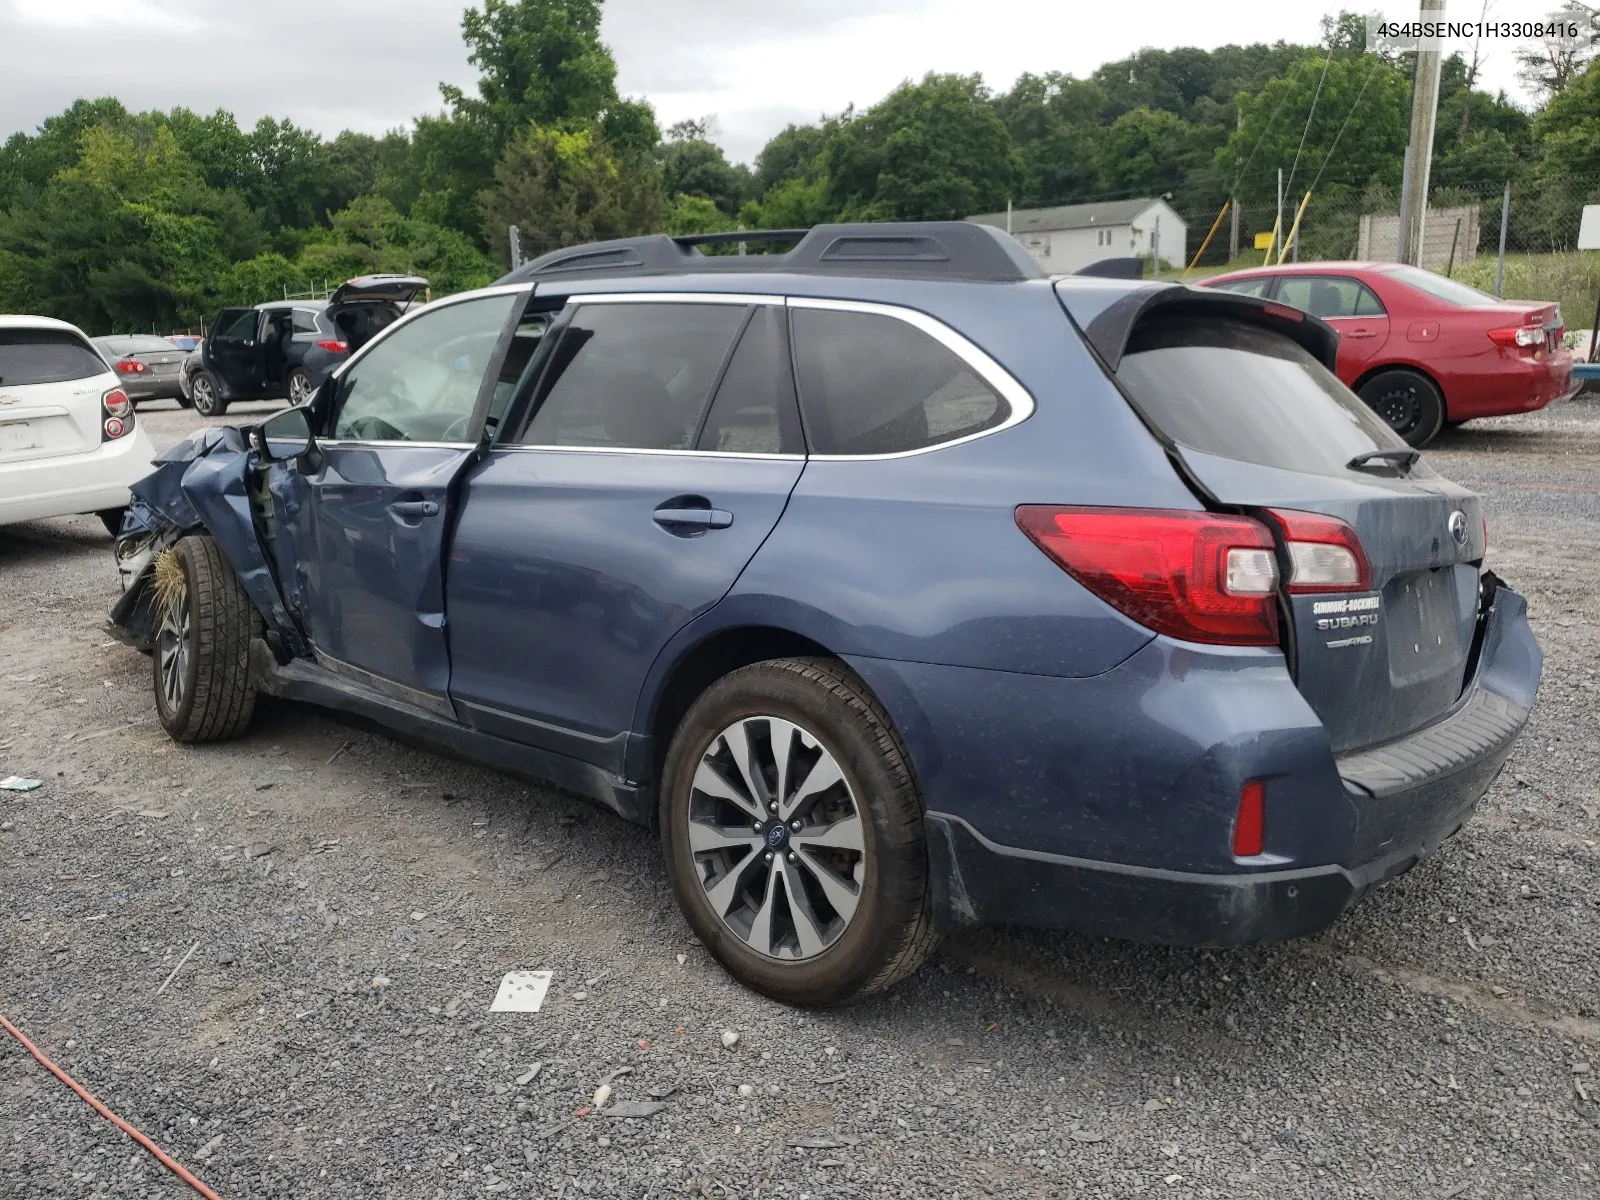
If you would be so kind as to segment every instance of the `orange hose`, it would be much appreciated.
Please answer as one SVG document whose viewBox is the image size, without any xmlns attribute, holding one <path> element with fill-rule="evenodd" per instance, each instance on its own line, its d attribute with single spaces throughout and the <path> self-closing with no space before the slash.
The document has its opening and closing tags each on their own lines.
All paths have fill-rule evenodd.
<svg viewBox="0 0 1600 1200">
<path fill-rule="evenodd" d="M 18 1029 L 0 1014 L 0 1026 L 17 1039 L 37 1061 L 73 1090 L 83 1100 L 154 1156 L 164 1166 L 208 1200 L 222 1200 L 216 1193 L 168 1155 L 148 1137 L 122 1119 L 50 1060 Z"/>
</svg>

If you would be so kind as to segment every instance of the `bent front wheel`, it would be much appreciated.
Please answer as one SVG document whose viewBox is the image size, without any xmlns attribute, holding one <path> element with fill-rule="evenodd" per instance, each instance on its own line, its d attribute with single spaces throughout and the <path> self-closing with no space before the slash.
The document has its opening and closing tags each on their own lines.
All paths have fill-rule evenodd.
<svg viewBox="0 0 1600 1200">
<path fill-rule="evenodd" d="M 158 561 L 155 574 L 156 602 L 160 618 L 152 660 L 154 690 L 158 717 L 165 731 L 178 742 L 204 742 L 224 740 L 243 734 L 252 717 L 257 693 L 249 671 L 249 645 L 260 629 L 260 618 L 231 565 L 209 536 L 191 536 L 181 538 L 169 552 L 172 557 Z"/>
</svg>

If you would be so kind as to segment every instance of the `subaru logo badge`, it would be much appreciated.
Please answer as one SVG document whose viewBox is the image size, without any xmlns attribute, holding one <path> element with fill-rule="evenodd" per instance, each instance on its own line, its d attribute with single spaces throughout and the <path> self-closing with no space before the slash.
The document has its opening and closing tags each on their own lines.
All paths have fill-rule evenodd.
<svg viewBox="0 0 1600 1200">
<path fill-rule="evenodd" d="M 767 830 L 766 840 L 770 848 L 774 850 L 780 849 L 787 840 L 788 830 L 780 823 L 775 823 Z"/>
<path fill-rule="evenodd" d="M 1448 520 L 1448 529 L 1455 543 L 1459 546 L 1466 546 L 1468 539 L 1468 525 L 1466 516 L 1461 510 L 1453 511 Z"/>
</svg>

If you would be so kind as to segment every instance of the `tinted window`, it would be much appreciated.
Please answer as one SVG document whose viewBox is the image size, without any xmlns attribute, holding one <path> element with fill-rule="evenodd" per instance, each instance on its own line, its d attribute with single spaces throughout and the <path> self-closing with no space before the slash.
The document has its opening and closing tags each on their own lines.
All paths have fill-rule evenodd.
<svg viewBox="0 0 1600 1200">
<path fill-rule="evenodd" d="M 1181 318 L 1136 327 L 1117 375 L 1146 417 L 1172 440 L 1205 453 L 1292 470 L 1341 475 L 1352 457 L 1374 449 L 1403 449 L 1406 444 L 1332 374 L 1299 345 L 1277 333 L 1243 322 Z"/>
<path fill-rule="evenodd" d="M 963 437 L 1003 423 L 1010 411 L 1003 399 L 952 351 L 904 321 L 883 315 L 798 308 L 792 312 L 794 351 L 802 408 L 813 454 L 867 455 L 908 451 Z"/>
<path fill-rule="evenodd" d="M 1261 297 L 1266 295 L 1273 277 L 1268 276 L 1254 278 L 1221 282 L 1213 285 L 1214 289 L 1255 297 Z"/>
<path fill-rule="evenodd" d="M 316 311 L 312 310 L 294 309 L 292 317 L 292 326 L 294 334 L 320 334 Z"/>
<path fill-rule="evenodd" d="M 525 377 L 530 378 L 543 365 L 534 361 L 554 320 L 554 314 L 541 311 L 526 311 L 519 323 L 499 372 L 489 410 L 488 417 L 492 427 L 497 428 L 514 394 Z"/>
<path fill-rule="evenodd" d="M 1501 301 L 1478 290 L 1420 268 L 1406 265 L 1383 268 L 1387 273 L 1402 283 L 1454 305 L 1464 307 L 1482 307 L 1498 305 Z"/>
<path fill-rule="evenodd" d="M 532 445 L 614 447 L 636 449 L 690 449 L 714 383 L 747 309 L 729 304 L 634 303 L 579 306 L 563 333 L 542 388 L 543 397 L 521 442 Z"/>
<path fill-rule="evenodd" d="M 337 439 L 460 442 L 470 438 L 471 417 L 498 340 L 518 296 L 502 294 L 433 308 L 376 345 L 342 377 L 331 436 Z"/>
<path fill-rule="evenodd" d="M 1281 279 L 1277 296 L 1279 301 L 1323 318 L 1371 316 L 1383 315 L 1385 310 L 1374 294 L 1356 279 L 1345 277 L 1288 276 Z"/>
<path fill-rule="evenodd" d="M 803 453 L 782 307 L 763 305 L 754 312 L 724 376 L 695 448 L 703 450 L 738 453 Z"/>
<path fill-rule="evenodd" d="M 0 385 L 17 386 L 63 382 L 88 378 L 107 373 L 109 369 L 101 357 L 80 337 L 70 331 L 39 329 L 0 329 Z"/>
<path fill-rule="evenodd" d="M 257 323 L 257 311 L 252 309 L 223 311 L 212 335 L 218 340 L 253 340 Z"/>
</svg>

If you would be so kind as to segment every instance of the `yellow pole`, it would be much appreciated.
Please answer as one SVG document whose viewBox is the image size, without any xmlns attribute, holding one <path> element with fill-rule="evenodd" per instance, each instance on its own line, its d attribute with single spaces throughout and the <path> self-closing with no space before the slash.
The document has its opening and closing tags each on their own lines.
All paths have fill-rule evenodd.
<svg viewBox="0 0 1600 1200">
<path fill-rule="evenodd" d="M 1312 194 L 1308 189 L 1297 211 L 1289 236 L 1285 241 L 1282 249 L 1279 254 L 1278 263 L 1282 264 L 1289 250 L 1294 246 L 1304 213 Z"/>
<path fill-rule="evenodd" d="M 1225 202 L 1211 228 L 1194 257 L 1180 277 L 1180 281 L 1188 275 L 1195 267 L 1211 241 L 1229 209 L 1232 200 Z"/>
<path fill-rule="evenodd" d="M 1281 228 L 1281 214 L 1276 218 L 1263 264 L 1263 266 L 1273 265 L 1273 252 L 1277 245 Z"/>
</svg>

